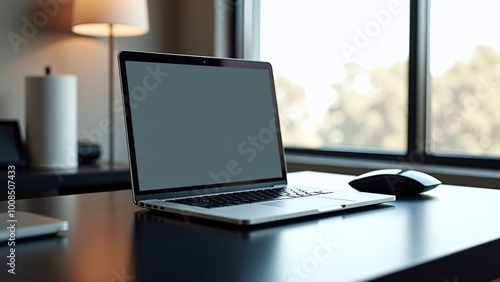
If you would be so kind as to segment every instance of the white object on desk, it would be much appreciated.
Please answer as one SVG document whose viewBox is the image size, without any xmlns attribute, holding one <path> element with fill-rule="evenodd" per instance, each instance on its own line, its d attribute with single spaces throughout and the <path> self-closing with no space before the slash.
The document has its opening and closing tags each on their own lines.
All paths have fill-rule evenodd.
<svg viewBox="0 0 500 282">
<path fill-rule="evenodd" d="M 33 167 L 59 169 L 78 167 L 77 146 L 77 80 L 76 76 L 70 75 L 59 75 L 51 76 L 48 68 L 46 76 L 36 76 L 26 77 L 26 140 L 28 155 L 28 164 Z"/>
</svg>

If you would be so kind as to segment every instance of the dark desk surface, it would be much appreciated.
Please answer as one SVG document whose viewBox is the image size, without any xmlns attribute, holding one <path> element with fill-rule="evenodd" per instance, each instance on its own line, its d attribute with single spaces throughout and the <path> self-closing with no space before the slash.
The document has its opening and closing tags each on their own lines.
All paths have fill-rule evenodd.
<svg viewBox="0 0 500 282">
<path fill-rule="evenodd" d="M 27 241 L 16 241 L 16 276 L 7 273 L 7 245 L 0 246 L 1 260 L 0 281 L 247 281 L 361 281 L 379 279 L 393 281 L 490 281 L 500 276 L 500 191 L 494 190 L 443 185 L 420 198 L 401 200 L 388 204 L 333 214 L 283 222 L 245 229 L 179 217 L 160 216 L 133 206 L 129 190 L 22 200 L 17 201 L 16 209 L 67 219 L 71 229 L 59 236 Z M 314 183 L 333 188 L 348 189 L 347 182 L 352 176 L 305 172 L 291 174 L 290 183 Z M 0 210 L 6 211 L 7 202 L 0 202 Z"/>
</svg>

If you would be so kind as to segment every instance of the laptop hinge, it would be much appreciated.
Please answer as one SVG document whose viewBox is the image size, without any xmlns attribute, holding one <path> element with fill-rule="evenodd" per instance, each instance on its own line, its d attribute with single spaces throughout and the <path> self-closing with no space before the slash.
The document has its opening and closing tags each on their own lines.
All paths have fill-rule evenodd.
<svg viewBox="0 0 500 282">
<path fill-rule="evenodd" d="M 273 188 L 284 188 L 288 185 L 284 184 L 281 184 L 277 185 L 273 185 Z"/>
</svg>

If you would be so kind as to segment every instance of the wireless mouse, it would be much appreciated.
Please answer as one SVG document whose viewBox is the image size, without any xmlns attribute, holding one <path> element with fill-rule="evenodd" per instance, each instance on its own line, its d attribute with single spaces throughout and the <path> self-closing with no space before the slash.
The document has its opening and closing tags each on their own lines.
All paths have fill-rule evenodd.
<svg viewBox="0 0 500 282">
<path fill-rule="evenodd" d="M 407 196 L 416 195 L 428 191 L 437 187 L 441 182 L 437 179 L 425 173 L 413 170 L 389 169 L 382 169 L 365 173 L 358 176 L 353 180 L 349 182 L 349 185 L 359 191 L 365 192 L 396 195 Z"/>
</svg>

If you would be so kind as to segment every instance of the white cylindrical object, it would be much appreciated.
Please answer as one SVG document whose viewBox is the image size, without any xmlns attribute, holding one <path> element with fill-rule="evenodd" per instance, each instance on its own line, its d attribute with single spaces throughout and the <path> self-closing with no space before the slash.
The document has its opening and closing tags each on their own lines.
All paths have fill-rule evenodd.
<svg viewBox="0 0 500 282">
<path fill-rule="evenodd" d="M 77 143 L 77 81 L 76 76 L 70 75 L 49 75 L 45 76 L 36 76 L 26 77 L 26 143 L 29 165 L 33 167 L 44 168 L 59 169 L 74 168 L 78 166 Z"/>
</svg>

